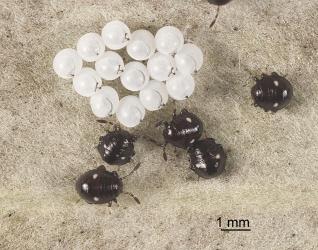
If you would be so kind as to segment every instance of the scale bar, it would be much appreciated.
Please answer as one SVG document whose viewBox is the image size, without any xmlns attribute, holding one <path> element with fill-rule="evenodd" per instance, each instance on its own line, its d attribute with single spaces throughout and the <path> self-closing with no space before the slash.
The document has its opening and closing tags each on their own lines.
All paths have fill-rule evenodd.
<svg viewBox="0 0 318 250">
<path fill-rule="evenodd" d="M 243 228 L 245 229 L 241 228 L 221 228 L 221 231 L 251 231 L 251 229 Z"/>
</svg>

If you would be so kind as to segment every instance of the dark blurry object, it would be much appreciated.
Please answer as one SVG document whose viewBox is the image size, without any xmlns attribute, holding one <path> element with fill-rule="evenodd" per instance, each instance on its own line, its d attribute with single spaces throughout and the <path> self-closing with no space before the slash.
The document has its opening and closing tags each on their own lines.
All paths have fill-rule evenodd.
<svg viewBox="0 0 318 250">
<path fill-rule="evenodd" d="M 224 5 L 230 2 L 232 0 L 208 0 L 208 2 L 212 4 L 218 5 L 221 6 L 219 5 Z"/>
</svg>

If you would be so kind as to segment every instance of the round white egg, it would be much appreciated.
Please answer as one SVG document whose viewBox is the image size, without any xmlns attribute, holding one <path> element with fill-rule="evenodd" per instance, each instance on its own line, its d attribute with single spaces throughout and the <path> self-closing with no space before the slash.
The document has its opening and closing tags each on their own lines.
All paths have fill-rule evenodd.
<svg viewBox="0 0 318 250">
<path fill-rule="evenodd" d="M 99 34 L 95 33 L 87 33 L 80 38 L 77 43 L 77 51 L 84 61 L 91 62 L 93 62 L 97 60 L 102 57 L 105 51 L 105 45 L 102 38 Z"/>
<path fill-rule="evenodd" d="M 97 90 L 95 94 L 91 96 L 90 100 L 90 104 L 93 114 L 99 118 L 105 118 L 115 113 L 117 110 L 119 103 L 119 97 L 117 91 L 111 87 L 107 86 L 103 86 L 102 88 Z"/>
<path fill-rule="evenodd" d="M 118 53 L 111 51 L 107 51 L 103 56 L 103 57 L 98 60 L 95 64 L 95 68 L 97 72 L 103 79 L 108 80 L 114 80 L 118 78 L 120 76 L 124 69 L 124 63 L 122 58 Z"/>
<path fill-rule="evenodd" d="M 96 91 L 96 90 L 102 86 L 102 80 L 101 78 L 94 69 L 85 67 L 73 78 L 73 87 L 75 91 L 79 94 L 83 96 L 88 97 L 92 96 Z"/>
<path fill-rule="evenodd" d="M 127 96 L 123 98 L 120 101 L 116 114 L 118 121 L 123 125 L 130 128 L 135 127 L 140 124 L 140 122 L 144 119 L 145 115 L 145 109 L 141 103 L 138 97 L 134 96 Z"/>
<path fill-rule="evenodd" d="M 158 110 L 162 108 L 168 101 L 168 94 L 166 86 L 164 83 L 155 80 L 151 80 L 147 86 L 147 87 L 140 91 L 139 96 L 140 101 L 147 110 L 152 111 Z"/>
<path fill-rule="evenodd" d="M 153 34 L 146 30 L 138 30 L 134 32 L 133 32 L 131 36 L 131 40 L 129 42 L 127 46 L 127 52 L 132 59 L 139 61 L 146 60 L 150 58 L 154 53 L 156 48 L 155 39 L 153 35 Z"/>
<path fill-rule="evenodd" d="M 171 26 L 165 26 L 158 30 L 157 35 L 156 33 L 155 39 L 156 47 L 159 52 L 163 54 L 168 54 L 173 55 L 180 51 L 184 44 L 184 37 L 182 33 L 178 28 Z"/>
<path fill-rule="evenodd" d="M 141 90 L 148 84 L 149 80 L 149 74 L 147 69 L 145 65 L 139 62 L 130 62 L 125 66 L 125 70 L 124 71 L 121 75 L 121 82 L 123 86 L 127 89 L 131 91 L 139 91 Z"/>
<path fill-rule="evenodd" d="M 81 58 L 78 54 L 76 50 L 68 48 L 64 49 L 57 53 L 53 61 L 53 68 L 56 74 L 60 77 L 65 79 L 69 79 L 74 77 L 75 75 L 79 73 L 82 68 L 83 64 L 83 62 Z"/>
<path fill-rule="evenodd" d="M 131 38 L 131 34 L 130 30 L 126 24 L 120 21 L 116 20 L 108 23 L 105 25 L 102 31 L 102 37 L 104 42 L 106 46 L 107 47 L 112 50 L 118 50 L 123 48 L 127 45 Z"/>
<path fill-rule="evenodd" d="M 195 45 L 191 44 L 185 44 L 181 50 L 175 55 L 175 60 L 178 71 L 182 72 L 184 74 L 191 74 L 195 73 L 202 67 L 203 63 L 203 54 L 200 48 Z"/>
<path fill-rule="evenodd" d="M 178 71 L 177 74 L 168 80 L 166 84 L 168 93 L 171 98 L 175 100 L 184 100 L 191 96 L 193 94 L 195 87 L 195 82 L 192 76 L 190 75 L 186 75 L 182 74 Z"/>
<path fill-rule="evenodd" d="M 160 81 L 164 81 L 168 80 L 171 76 L 173 76 L 176 70 L 175 62 L 173 57 L 170 55 L 166 55 L 159 53 L 155 53 L 149 60 L 147 64 L 147 68 L 151 77 L 156 80 Z"/>
</svg>

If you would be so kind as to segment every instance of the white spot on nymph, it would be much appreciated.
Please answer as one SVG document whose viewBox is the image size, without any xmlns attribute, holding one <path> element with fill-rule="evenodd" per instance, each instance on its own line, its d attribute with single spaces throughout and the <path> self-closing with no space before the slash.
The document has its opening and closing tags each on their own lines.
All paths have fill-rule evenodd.
<svg viewBox="0 0 318 250">
<path fill-rule="evenodd" d="M 85 184 L 82 184 L 82 190 L 86 192 L 88 192 L 89 188 L 89 187 L 87 183 L 83 183 Z"/>
<path fill-rule="evenodd" d="M 220 159 L 220 154 L 218 154 L 214 157 L 217 159 Z"/>
<path fill-rule="evenodd" d="M 168 135 L 171 135 L 172 134 L 172 130 L 170 128 L 168 131 Z"/>
<path fill-rule="evenodd" d="M 129 142 L 126 138 L 124 141 L 123 147 L 128 147 Z"/>
<path fill-rule="evenodd" d="M 97 201 L 95 202 L 99 201 L 99 198 L 97 197 L 92 198 L 95 200 L 93 201 Z"/>
<path fill-rule="evenodd" d="M 96 179 L 98 176 L 98 174 L 94 174 L 93 177 L 93 179 Z"/>
<path fill-rule="evenodd" d="M 273 107 L 278 107 L 279 104 L 277 102 L 273 104 Z"/>
<path fill-rule="evenodd" d="M 260 96 L 262 93 L 262 91 L 261 90 L 257 90 L 256 92 L 256 96 Z"/>
<path fill-rule="evenodd" d="M 103 145 L 105 149 L 107 148 L 106 144 Z"/>
<path fill-rule="evenodd" d="M 196 139 L 193 139 L 189 142 L 192 144 L 195 140 Z"/>
<path fill-rule="evenodd" d="M 207 166 L 204 162 L 200 162 L 200 163 L 195 164 L 195 167 L 201 169 L 206 169 L 207 167 Z"/>
<path fill-rule="evenodd" d="M 126 157 L 121 157 L 122 160 L 126 159 Z"/>
<path fill-rule="evenodd" d="M 189 117 L 188 118 L 187 116 L 186 121 L 190 123 L 192 122 L 192 119 Z"/>
<path fill-rule="evenodd" d="M 287 90 L 284 90 L 283 93 L 283 98 L 286 98 L 288 94 Z"/>
<path fill-rule="evenodd" d="M 279 86 L 279 82 L 276 80 L 275 79 L 274 84 L 275 86 Z"/>
</svg>

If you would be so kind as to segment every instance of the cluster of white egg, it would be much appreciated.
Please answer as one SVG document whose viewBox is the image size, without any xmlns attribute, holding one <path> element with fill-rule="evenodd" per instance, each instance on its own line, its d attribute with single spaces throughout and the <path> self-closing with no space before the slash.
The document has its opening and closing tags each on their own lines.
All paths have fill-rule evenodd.
<svg viewBox="0 0 318 250">
<path fill-rule="evenodd" d="M 82 96 L 89 97 L 92 111 L 98 118 L 106 118 L 116 113 L 118 121 L 126 127 L 136 127 L 144 118 L 146 110 L 153 111 L 161 109 L 168 101 L 168 96 L 175 100 L 183 100 L 192 95 L 196 83 L 191 75 L 200 69 L 203 63 L 203 53 L 198 47 L 189 43 L 184 45 L 184 36 L 180 30 L 172 26 L 166 26 L 160 29 L 155 36 L 147 30 L 138 30 L 131 33 L 127 25 L 120 21 L 113 21 L 106 24 L 101 35 L 94 33 L 85 34 L 78 40 L 76 50 L 69 48 L 61 50 L 55 57 L 53 63 L 54 71 L 61 77 L 65 79 L 73 79 L 73 86 L 75 91 Z M 111 81 L 120 77 L 123 86 L 129 90 L 135 92 L 139 91 L 139 97 L 132 95 L 124 97 L 120 100 L 117 91 L 109 86 L 103 86 L 102 80 Z M 129 56 L 135 61 L 130 62 L 125 65 L 122 56 L 111 50 L 119 50 L 126 47 Z M 95 62 L 95 69 L 83 66 L 83 60 L 87 62 Z M 142 61 L 148 61 L 146 66 Z"/>
</svg>

